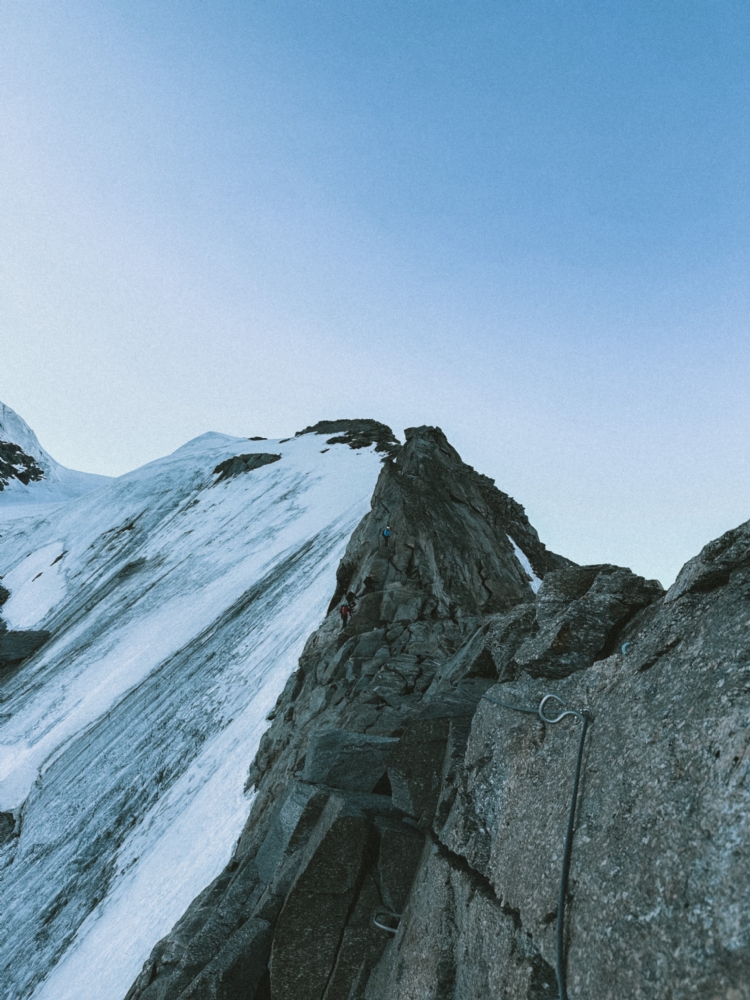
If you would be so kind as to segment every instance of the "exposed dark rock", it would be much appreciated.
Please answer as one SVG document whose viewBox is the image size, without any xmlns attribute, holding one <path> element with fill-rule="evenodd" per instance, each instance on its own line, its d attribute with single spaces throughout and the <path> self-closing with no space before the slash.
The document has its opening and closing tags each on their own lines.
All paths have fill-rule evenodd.
<svg viewBox="0 0 750 1000">
<path fill-rule="evenodd" d="M 33 457 L 25 453 L 20 446 L 12 442 L 0 441 L 0 492 L 4 489 L 12 479 L 16 479 L 27 486 L 30 482 L 41 481 L 44 477 L 44 471 Z"/>
<path fill-rule="evenodd" d="M 6 588 L 0 585 L 0 607 L 9 599 L 10 593 Z"/>
<path fill-rule="evenodd" d="M 15 829 L 15 818 L 11 812 L 0 812 L 0 845 L 1 845 L 9 840 L 13 837 Z"/>
<path fill-rule="evenodd" d="M 451 605 L 463 615 L 505 610 L 515 604 L 534 600 L 527 576 L 514 556 L 509 534 L 521 546 L 541 578 L 551 569 L 568 565 L 567 561 L 547 551 L 518 504 L 493 486 L 491 481 L 464 464 L 438 428 L 423 427 L 406 429 L 407 443 L 379 477 L 372 499 L 372 510 L 357 527 L 337 574 L 337 588 L 332 607 L 349 591 L 362 592 L 370 576 L 376 589 L 363 598 L 353 627 L 364 630 L 388 622 L 452 617 Z M 392 531 L 387 546 L 381 533 L 387 524 Z"/>
<path fill-rule="evenodd" d="M 281 454 L 259 453 L 254 453 L 235 456 L 221 463 L 213 470 L 213 474 L 218 476 L 216 483 L 257 469 L 280 460 Z"/>
<path fill-rule="evenodd" d="M 368 816 L 343 796 L 332 795 L 311 838 L 300 864 L 300 873 L 290 889 L 276 924 L 270 970 L 272 996 L 285 1000 L 318 1000 L 322 995 L 331 974 L 348 914 L 356 896 L 369 825 Z"/>
<path fill-rule="evenodd" d="M 275 708 L 249 776 L 258 793 L 230 864 L 155 949 L 129 995 L 130 1000 L 249 997 L 255 1000 L 455 1000 L 474 997 L 555 1000 L 557 884 L 580 723 L 573 717 L 545 725 L 533 711 L 547 692 L 592 715 L 570 874 L 565 957 L 571 1000 L 689 1000 L 750 1000 L 750 639 L 747 627 L 750 587 L 750 524 L 729 533 L 689 563 L 666 598 L 661 586 L 615 566 L 578 567 L 546 551 L 518 505 L 461 462 L 437 428 L 419 428 L 384 466 L 368 514 L 353 535 L 337 574 L 337 594 L 328 616 L 309 641 Z M 535 598 L 507 535 L 522 547 L 544 582 Z M 361 598 L 351 621 L 342 631 L 336 604 L 352 590 Z M 531 709 L 527 715 L 495 702 Z"/>
<path fill-rule="evenodd" d="M 19 663 L 34 654 L 50 637 L 50 633 L 42 630 L 28 630 L 24 631 L 0 631 L 0 667 Z"/>
<path fill-rule="evenodd" d="M 398 740 L 392 738 L 347 732 L 342 730 L 332 730 L 314 735 L 308 749 L 302 778 L 306 781 L 354 791 L 373 791 L 385 773 L 388 754 Z"/>
<path fill-rule="evenodd" d="M 406 726 L 404 734 L 390 753 L 387 760 L 388 772 L 394 804 L 408 816 L 414 818 L 422 828 L 427 828 L 432 822 L 440 791 L 443 762 L 448 735 L 449 718 L 436 719 L 415 719 Z"/>
<path fill-rule="evenodd" d="M 367 448 L 375 443 L 375 451 L 393 454 L 401 447 L 395 438 L 391 429 L 386 425 L 370 419 L 321 421 L 298 432 L 296 436 L 312 433 L 323 435 L 333 434 L 337 435 L 327 440 L 326 444 L 347 444 L 353 449 Z"/>
</svg>

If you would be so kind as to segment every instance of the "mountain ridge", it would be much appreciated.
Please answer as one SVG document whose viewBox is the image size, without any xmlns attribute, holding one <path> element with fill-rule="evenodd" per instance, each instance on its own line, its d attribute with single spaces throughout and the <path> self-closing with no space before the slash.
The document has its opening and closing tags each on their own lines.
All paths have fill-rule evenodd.
<svg viewBox="0 0 750 1000">
<path fill-rule="evenodd" d="M 750 998 L 750 825 L 750 645 L 746 625 L 750 575 L 750 522 L 728 532 L 687 563 L 669 591 L 619 566 L 579 566 L 545 548 L 520 504 L 462 461 L 438 427 L 407 428 L 403 445 L 376 420 L 322 421 L 289 439 L 263 440 L 204 434 L 166 457 L 78 497 L 15 521 L 0 499 L 0 567 L 8 595 L 2 611 L 12 626 L 50 631 L 43 648 L 0 674 L 0 892 L 9 930 L 0 942 L 0 975 L 7 1000 L 244 1000 L 442 1000 L 461 997 L 580 1000 Z M 560 951 L 556 893 L 580 713 L 589 718 Z M 556 724 L 540 708 L 551 695 L 579 713 Z"/>
<path fill-rule="evenodd" d="M 353 534 L 337 572 L 337 587 L 327 615 L 309 640 L 273 711 L 247 779 L 257 795 L 228 865 L 153 950 L 125 1000 L 391 1000 L 445 1000 L 449 997 L 580 1000 L 633 998 L 747 997 L 750 981 L 750 864 L 740 845 L 750 814 L 750 729 L 739 721 L 750 705 L 750 643 L 742 627 L 750 585 L 747 524 L 705 547 L 670 590 L 613 565 L 578 566 L 551 553 L 536 594 L 515 560 L 508 530 L 498 533 L 475 478 L 435 428 L 416 428 L 380 474 L 370 510 Z M 583 757 L 584 773 L 567 895 L 567 921 L 557 937 L 559 865 L 572 771 L 573 723 L 557 725 L 542 709 L 551 696 L 593 721 Z M 360 595 L 354 614 L 341 628 L 337 611 L 350 591 Z M 726 758 L 732 786 L 714 784 L 715 761 Z M 697 832 L 706 826 L 719 847 L 708 854 Z"/>
</svg>

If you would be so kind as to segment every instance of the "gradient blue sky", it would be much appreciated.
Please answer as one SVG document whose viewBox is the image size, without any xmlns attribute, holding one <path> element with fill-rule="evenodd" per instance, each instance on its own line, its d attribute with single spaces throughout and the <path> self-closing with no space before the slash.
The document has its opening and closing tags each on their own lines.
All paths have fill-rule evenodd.
<svg viewBox="0 0 750 1000">
<path fill-rule="evenodd" d="M 464 457 L 522 502 L 546 543 L 580 562 L 616 561 L 669 584 L 681 564 L 714 536 L 750 517 L 749 408 L 750 4 L 732 0 L 450 0 L 318 0 L 128 0 L 4 0 L 0 6 L 0 398 L 23 414 L 58 461 L 77 468 L 118 475 L 209 429 L 279 437 L 321 418 L 370 415 L 395 427 L 439 423 Z"/>
</svg>

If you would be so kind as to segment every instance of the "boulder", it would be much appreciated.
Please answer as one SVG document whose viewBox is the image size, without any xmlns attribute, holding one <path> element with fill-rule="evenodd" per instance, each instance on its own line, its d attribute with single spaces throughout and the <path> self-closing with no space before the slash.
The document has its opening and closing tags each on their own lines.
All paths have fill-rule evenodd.
<svg viewBox="0 0 750 1000">
<path fill-rule="evenodd" d="M 331 730 L 313 735 L 309 745 L 302 777 L 304 781 L 324 784 L 335 788 L 364 792 L 372 792 L 386 771 L 386 759 L 389 752 L 399 740 L 393 738 L 349 732 L 342 730 Z"/>
<path fill-rule="evenodd" d="M 647 581 L 628 570 L 613 566 L 592 566 L 561 569 L 548 574 L 539 592 L 536 608 L 536 629 L 513 654 L 517 668 L 535 677 L 560 678 L 588 667 L 611 652 L 619 632 L 634 615 L 665 594 L 658 581 Z"/>
</svg>

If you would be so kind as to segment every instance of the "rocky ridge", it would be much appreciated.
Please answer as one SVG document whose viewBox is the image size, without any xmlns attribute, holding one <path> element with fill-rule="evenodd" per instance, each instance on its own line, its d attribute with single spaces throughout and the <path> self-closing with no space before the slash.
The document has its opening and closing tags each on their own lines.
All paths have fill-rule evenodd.
<svg viewBox="0 0 750 1000">
<path fill-rule="evenodd" d="M 547 692 L 591 716 L 567 901 L 566 956 L 570 1000 L 747 999 L 750 995 L 749 823 L 750 705 L 750 524 L 730 532 L 688 563 L 669 592 L 625 569 L 608 565 L 579 567 L 545 549 L 520 506 L 460 460 L 438 428 L 408 429 L 405 445 L 387 452 L 369 512 L 354 533 L 339 568 L 329 614 L 308 643 L 279 700 L 248 777 L 257 790 L 248 822 L 225 871 L 198 897 L 169 935 L 158 943 L 128 995 L 128 1000 L 269 1000 L 440 1000 L 487 997 L 532 1000 L 555 997 L 557 890 L 578 724 L 572 717 L 555 726 L 497 703 L 535 709 Z M 354 614 L 342 629 L 338 608 L 351 593 L 361 595 Z M 516 549 L 543 582 L 536 596 Z"/>
</svg>

